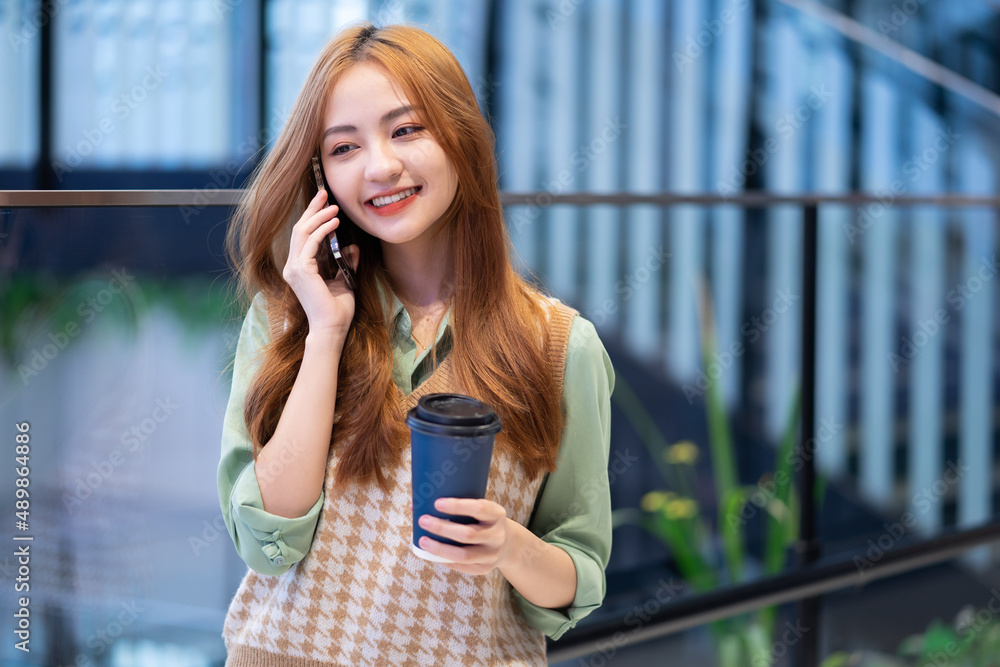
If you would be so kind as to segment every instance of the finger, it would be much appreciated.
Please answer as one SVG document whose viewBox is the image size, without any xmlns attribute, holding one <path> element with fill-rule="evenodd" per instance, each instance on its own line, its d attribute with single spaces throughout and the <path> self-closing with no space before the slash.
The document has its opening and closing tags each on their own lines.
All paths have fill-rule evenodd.
<svg viewBox="0 0 1000 667">
<path fill-rule="evenodd" d="M 419 526 L 437 536 L 468 544 L 485 544 L 490 540 L 486 530 L 491 524 L 463 524 L 425 514 L 419 517 L 418 522 Z"/>
<path fill-rule="evenodd" d="M 308 210 L 292 228 L 290 240 L 289 251 L 289 256 L 298 256 L 303 250 L 310 237 L 318 228 L 327 223 L 337 215 L 339 209 L 335 206 L 331 206 L 317 211 L 310 216 Z"/>
<path fill-rule="evenodd" d="M 483 554 L 483 549 L 479 547 L 463 547 L 446 544 L 425 536 L 420 538 L 418 546 L 425 551 L 452 561 L 457 565 L 469 565 L 478 562 Z"/>
<path fill-rule="evenodd" d="M 339 212 L 339 207 L 332 205 L 323 208 L 299 223 L 300 229 L 307 236 L 313 233 L 319 227 L 333 219 Z"/>
<path fill-rule="evenodd" d="M 327 200 L 328 196 L 326 191 L 325 189 L 319 190 L 309 202 L 303 214 L 302 219 L 304 220 L 311 217 L 315 214 L 327 208 Z"/>
<path fill-rule="evenodd" d="M 451 498 L 440 498 L 435 501 L 434 506 L 438 511 L 450 514 L 470 516 L 482 522 L 494 522 L 506 517 L 506 511 L 502 506 L 494 502 L 483 499 Z"/>
<path fill-rule="evenodd" d="M 311 258 L 316 257 L 321 245 L 329 243 L 328 238 L 331 233 L 334 232 L 339 225 L 339 218 L 335 218 L 323 224 L 311 233 L 302 246 L 300 250 L 300 254 L 306 257 Z"/>
</svg>

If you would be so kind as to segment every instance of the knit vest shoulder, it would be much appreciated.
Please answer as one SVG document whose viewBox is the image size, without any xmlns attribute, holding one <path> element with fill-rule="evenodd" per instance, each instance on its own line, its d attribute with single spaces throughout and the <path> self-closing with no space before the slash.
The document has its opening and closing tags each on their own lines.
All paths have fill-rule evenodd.
<svg viewBox="0 0 1000 667">
<path fill-rule="evenodd" d="M 280 576 L 267 576 L 248 570 L 231 603 L 222 632 L 228 654 L 227 667 L 323 667 L 458 665 L 495 666 L 533 666 L 546 664 L 545 636 L 526 622 L 512 595 L 512 587 L 498 570 L 479 576 L 460 573 L 414 556 L 409 547 L 412 538 L 410 449 L 406 445 L 400 465 L 386 471 L 390 489 L 384 492 L 375 484 L 334 485 L 334 471 L 342 448 L 335 439 L 328 458 L 324 502 L 311 547 L 304 558 Z M 486 497 L 504 506 L 509 517 L 525 526 L 530 518 L 543 475 L 529 479 L 520 461 L 496 448 L 492 460 Z M 569 331 L 576 311 L 555 299 L 541 298 L 548 317 L 549 359 L 561 393 Z M 429 378 L 408 396 L 396 389 L 405 413 L 426 393 L 462 392 L 448 355 Z M 271 319 L 272 337 L 282 324 Z"/>
</svg>

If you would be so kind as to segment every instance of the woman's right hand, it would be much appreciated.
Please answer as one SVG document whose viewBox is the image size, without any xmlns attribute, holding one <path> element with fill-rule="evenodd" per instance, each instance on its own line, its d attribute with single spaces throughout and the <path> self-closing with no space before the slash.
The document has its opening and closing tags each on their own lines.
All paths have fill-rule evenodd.
<svg viewBox="0 0 1000 667">
<path fill-rule="evenodd" d="M 335 217 L 340 208 L 335 205 L 325 207 L 327 194 L 325 189 L 318 192 L 292 229 L 288 257 L 282 275 L 298 298 L 307 316 L 310 333 L 326 331 L 345 338 L 353 318 L 355 305 L 354 294 L 347 285 L 342 271 L 338 271 L 334 280 L 325 280 L 320 274 L 317 255 L 323 245 L 327 244 L 327 235 L 335 231 L 339 224 L 339 219 Z M 359 257 L 358 247 L 353 245 L 341 250 L 352 267 L 357 268 Z"/>
</svg>

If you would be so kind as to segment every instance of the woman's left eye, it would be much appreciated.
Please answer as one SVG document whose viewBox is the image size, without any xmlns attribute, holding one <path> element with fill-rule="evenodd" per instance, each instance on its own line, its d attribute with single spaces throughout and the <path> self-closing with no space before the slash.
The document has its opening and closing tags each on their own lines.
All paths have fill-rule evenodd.
<svg viewBox="0 0 1000 667">
<path fill-rule="evenodd" d="M 424 129 L 420 126 L 404 126 L 397 129 L 393 134 L 393 136 L 405 136 L 414 134 Z"/>
</svg>

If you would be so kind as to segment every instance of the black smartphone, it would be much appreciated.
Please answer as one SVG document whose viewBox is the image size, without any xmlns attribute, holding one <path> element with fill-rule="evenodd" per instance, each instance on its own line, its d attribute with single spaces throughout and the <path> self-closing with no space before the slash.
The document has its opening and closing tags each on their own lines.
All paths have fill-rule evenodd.
<svg viewBox="0 0 1000 667">
<path fill-rule="evenodd" d="M 344 273 L 346 283 L 352 291 L 356 291 L 357 281 L 356 274 L 341 250 L 340 240 L 336 231 L 327 236 L 329 250 L 337 267 Z M 313 172 L 317 186 L 317 192 L 321 189 L 326 189 L 328 197 L 328 205 L 336 204 L 332 192 L 326 183 L 319 157 L 314 155 L 312 159 Z M 355 225 L 340 207 L 336 215 L 340 222 L 338 230 L 345 242 L 345 246 L 351 244 L 351 228 Z M 334 277 L 336 273 L 335 269 L 330 277 Z"/>
</svg>

